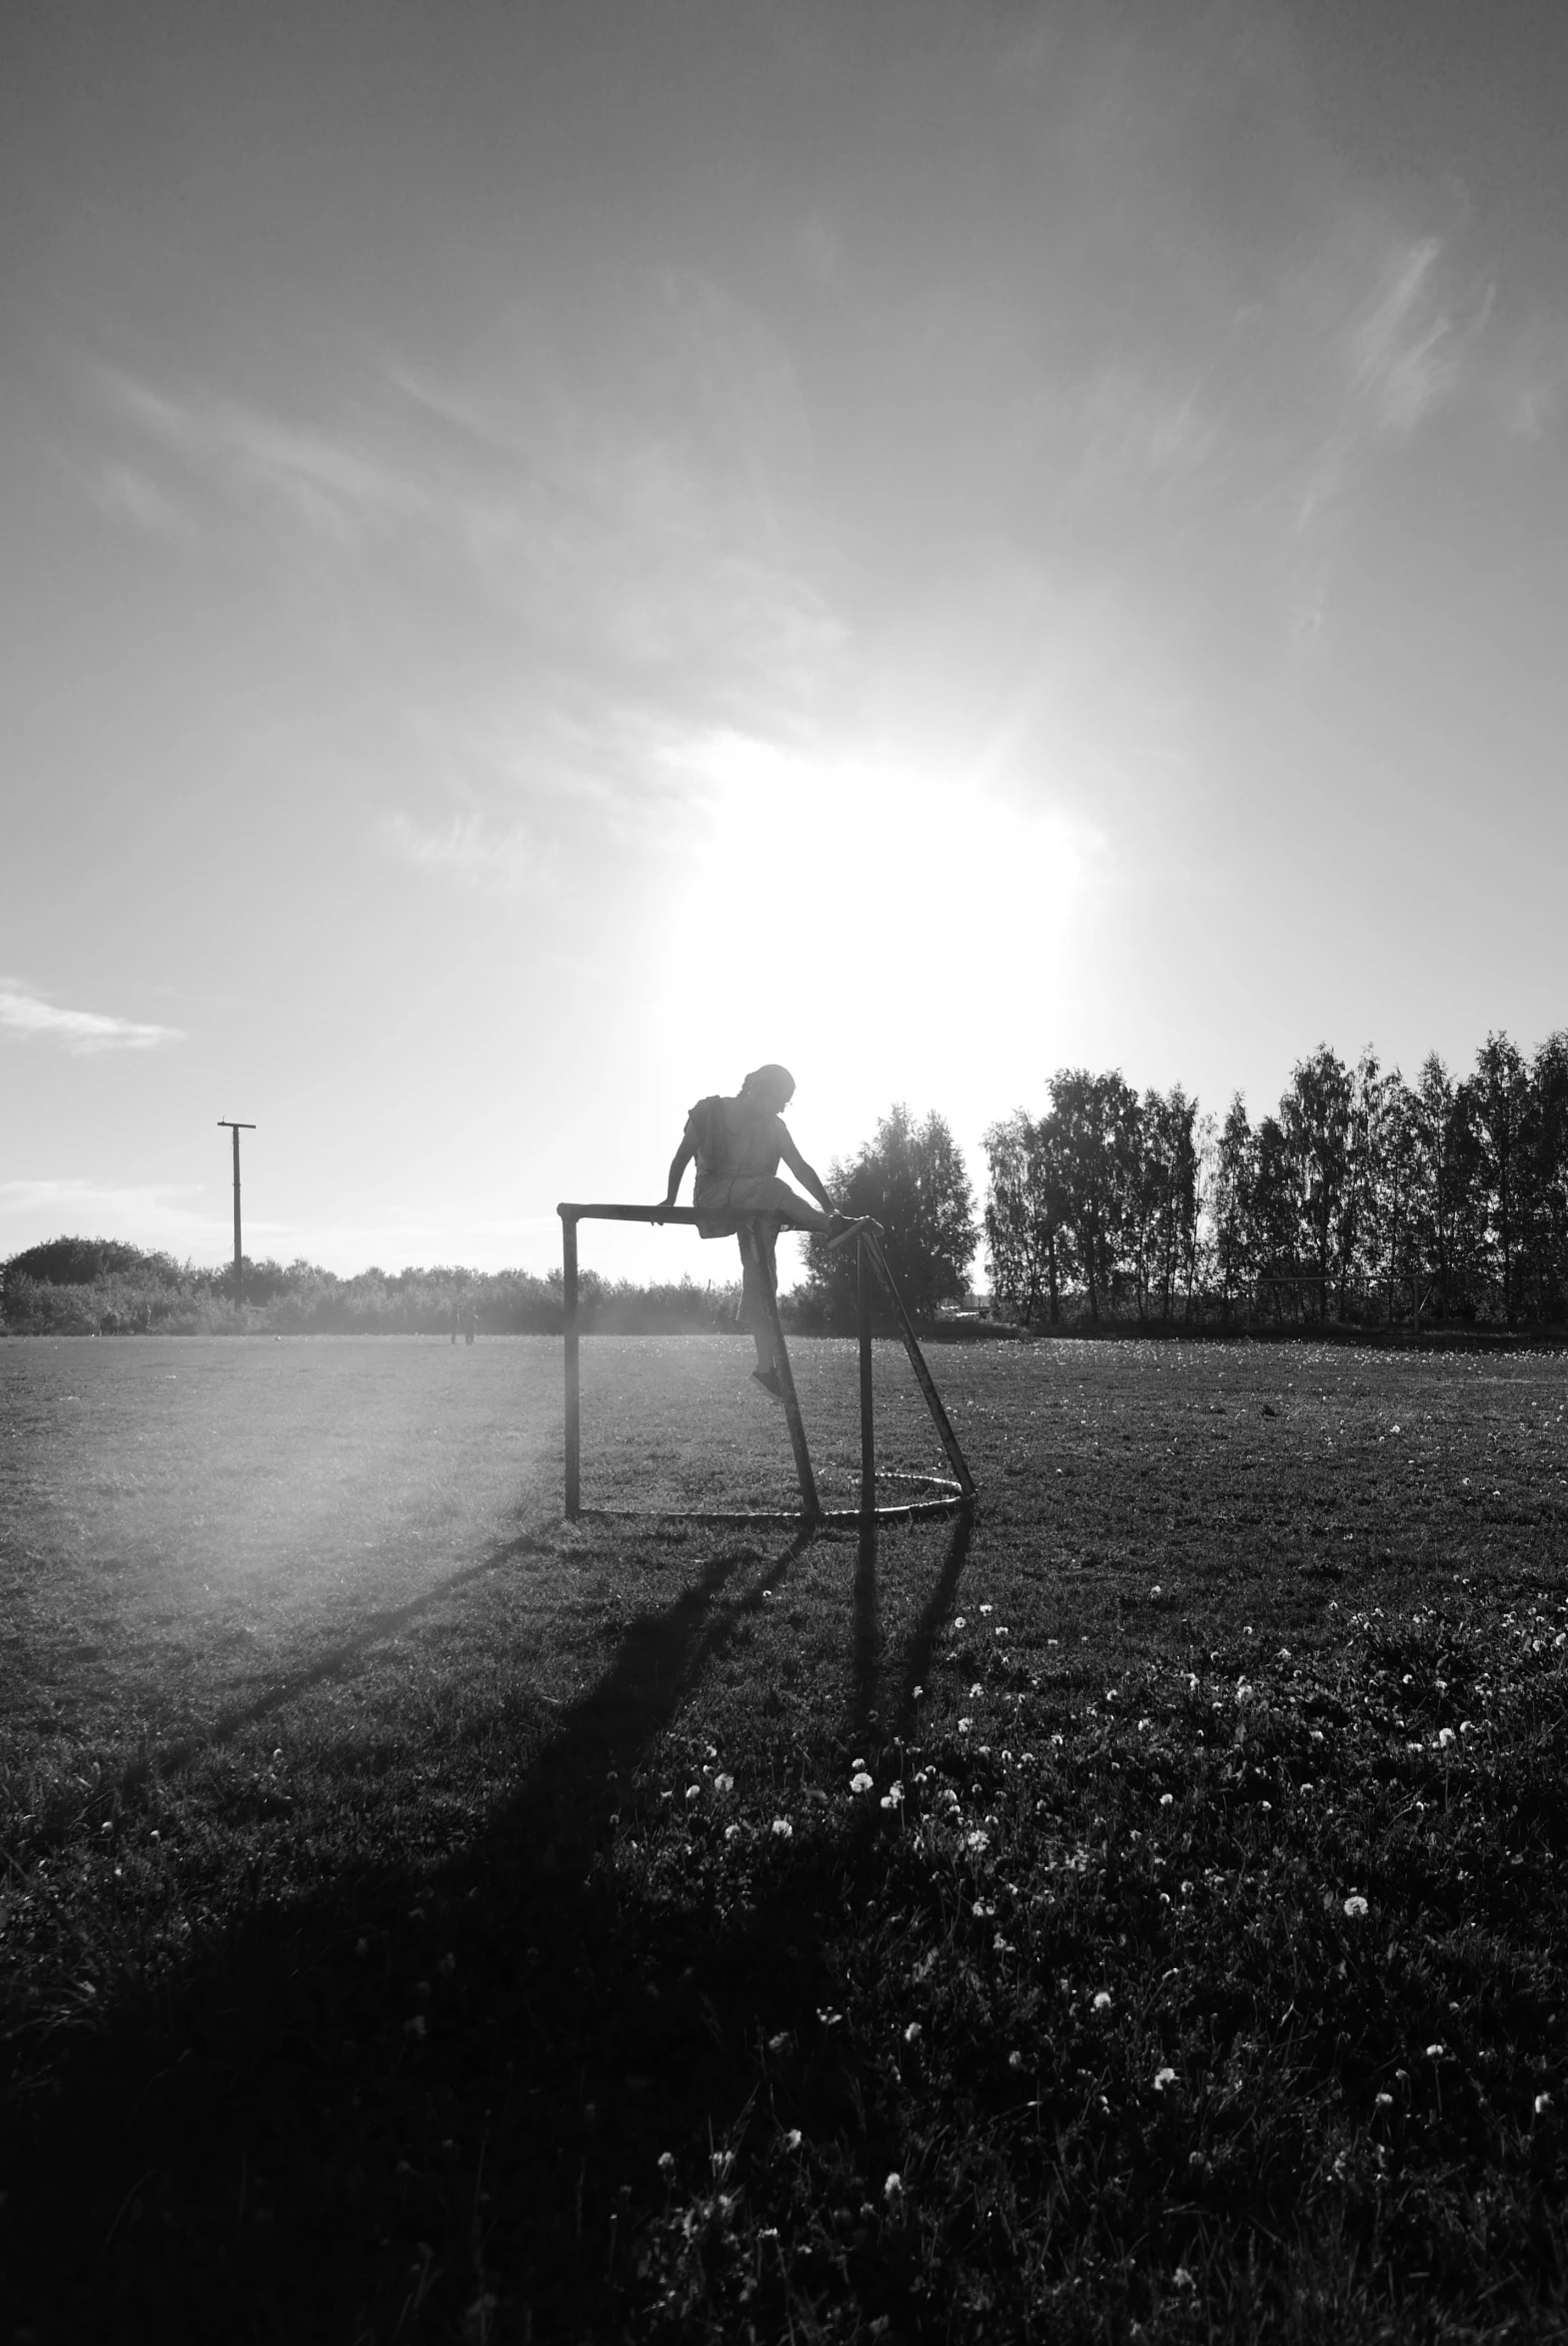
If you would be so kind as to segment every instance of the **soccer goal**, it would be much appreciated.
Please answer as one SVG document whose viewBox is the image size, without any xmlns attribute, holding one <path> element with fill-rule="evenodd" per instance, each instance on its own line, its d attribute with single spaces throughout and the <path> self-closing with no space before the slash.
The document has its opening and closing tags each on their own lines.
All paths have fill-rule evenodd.
<svg viewBox="0 0 1568 2346">
<path fill-rule="evenodd" d="M 740 1525 L 788 1524 L 806 1527 L 927 1519 L 973 1509 L 977 1496 L 974 1482 L 879 1244 L 867 1230 L 856 1233 L 859 1394 L 861 1466 L 859 1506 L 853 1509 L 824 1509 L 819 1497 L 781 1319 L 766 1235 L 782 1226 L 775 1216 L 741 1222 L 741 1242 L 758 1279 L 770 1323 L 801 1502 L 799 1509 L 658 1510 L 665 1519 Z M 871 1321 L 874 1290 L 878 1283 L 889 1301 L 915 1376 L 951 1470 L 951 1476 L 899 1474 L 882 1479 L 919 1483 L 926 1495 L 878 1503 L 874 1444 Z M 608 1203 L 562 1202 L 557 1208 L 562 1221 L 565 1385 L 565 1512 L 568 1520 L 629 1511 L 583 1508 L 581 1496 L 581 1417 L 578 1224 L 588 1219 L 695 1225 L 695 1208 Z"/>
</svg>

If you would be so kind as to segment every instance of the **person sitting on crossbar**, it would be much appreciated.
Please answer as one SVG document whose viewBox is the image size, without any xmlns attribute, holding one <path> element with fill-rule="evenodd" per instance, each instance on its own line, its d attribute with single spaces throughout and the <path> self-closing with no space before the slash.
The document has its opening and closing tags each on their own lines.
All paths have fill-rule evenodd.
<svg viewBox="0 0 1568 2346">
<path fill-rule="evenodd" d="M 799 1155 L 782 1118 L 796 1089 L 788 1069 L 772 1063 L 749 1073 L 738 1096 L 709 1095 L 695 1104 L 688 1117 L 684 1138 L 670 1169 L 666 1203 L 674 1206 L 687 1166 L 696 1161 L 694 1201 L 701 1237 L 739 1236 L 743 1266 L 743 1314 L 758 1351 L 754 1379 L 778 1400 L 784 1398 L 775 1355 L 771 1318 L 759 1279 L 766 1277 L 777 1294 L 776 1242 L 779 1225 L 825 1234 L 830 1244 L 843 1243 L 862 1229 L 879 1236 L 879 1226 L 868 1217 L 850 1218 L 837 1213 L 819 1176 Z M 781 1160 L 821 1204 L 817 1212 L 777 1173 Z M 759 1252 L 750 1249 L 743 1223 L 754 1224 Z"/>
</svg>

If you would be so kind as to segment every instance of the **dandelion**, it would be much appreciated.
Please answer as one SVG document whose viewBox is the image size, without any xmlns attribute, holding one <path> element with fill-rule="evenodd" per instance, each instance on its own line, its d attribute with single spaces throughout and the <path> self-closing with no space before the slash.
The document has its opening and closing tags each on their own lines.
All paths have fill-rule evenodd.
<svg viewBox="0 0 1568 2346">
<path fill-rule="evenodd" d="M 965 1616 L 955 1616 L 953 1624 L 954 1631 L 962 1631 L 967 1625 Z"/>
<path fill-rule="evenodd" d="M 1173 1805 L 1173 1794 L 1167 1791 L 1160 1795 L 1159 1804 L 1161 1808 L 1167 1808 Z"/>
<path fill-rule="evenodd" d="M 786 2151 L 793 2152 L 800 2147 L 802 2137 L 799 2129 L 795 2128 L 788 2131 L 784 2138 L 784 2145 Z"/>
<path fill-rule="evenodd" d="M 916 2021 L 912 2021 L 906 2025 L 903 2034 L 903 2038 L 906 2044 L 912 2045 L 917 2044 L 923 2033 L 921 2024 Z"/>
<path fill-rule="evenodd" d="M 1382 2108 L 1392 2107 L 1393 2096 L 1385 2090 L 1378 2092 L 1375 2098 L 1375 2106 Z"/>
<path fill-rule="evenodd" d="M 1103 1989 L 1097 1991 L 1092 2000 L 1092 2008 L 1098 2012 L 1108 2011 L 1112 2005 L 1112 1996 L 1108 1990 Z"/>
<path fill-rule="evenodd" d="M 1154 2090 L 1162 2092 L 1177 2083 L 1176 2071 L 1168 2065 L 1160 2068 L 1156 2071 L 1153 2081 Z"/>
<path fill-rule="evenodd" d="M 915 1685 L 912 1689 L 911 1699 L 917 1701 L 923 1697 L 924 1689 L 922 1685 Z"/>
<path fill-rule="evenodd" d="M 1346 1916 L 1352 1918 L 1366 1917 L 1368 1910 L 1368 1903 L 1365 1897 L 1358 1893 L 1352 1893 L 1343 1900 L 1343 1910 Z"/>
<path fill-rule="evenodd" d="M 1446 2056 L 1446 2047 L 1443 2042 L 1439 2041 L 1427 2045 L 1425 2049 L 1426 2058 L 1434 2060 L 1439 2060 Z"/>
<path fill-rule="evenodd" d="M 724 1836 L 727 1842 L 733 1841 L 740 1835 L 742 1828 L 738 1822 L 732 1822 L 726 1826 Z"/>
<path fill-rule="evenodd" d="M 979 1610 L 982 1615 L 989 1615 L 993 1610 L 993 1605 L 987 1602 L 980 1605 Z"/>
<path fill-rule="evenodd" d="M 972 1730 L 973 1720 L 969 1717 L 960 1717 L 957 1723 L 957 1731 L 961 1734 L 967 1734 Z"/>
<path fill-rule="evenodd" d="M 972 1683 L 968 1691 L 970 1699 L 980 1699 L 983 1694 L 983 1684 L 977 1681 Z"/>
<path fill-rule="evenodd" d="M 727 1794 L 734 1790 L 735 1780 L 733 1774 L 726 1772 L 721 1772 L 714 1778 L 714 1789 L 721 1794 Z"/>
<path fill-rule="evenodd" d="M 1550 2093 L 1544 2091 L 1535 2095 L 1533 2104 L 1534 2114 L 1538 2117 L 1543 2115 L 1552 2107 L 1552 2097 Z"/>
<path fill-rule="evenodd" d="M 700 1783 L 694 1783 L 687 1788 L 685 1797 L 689 1805 L 701 1798 L 702 1787 Z"/>
<path fill-rule="evenodd" d="M 768 2038 L 768 2048 L 771 2053 L 778 2054 L 786 2049 L 790 2042 L 790 2036 L 788 2031 L 781 2031 Z"/>
<path fill-rule="evenodd" d="M 881 1797 L 880 1806 L 884 1809 L 896 1810 L 904 1801 L 904 1789 L 901 1782 L 895 1781 L 889 1788 L 888 1793 Z"/>
<path fill-rule="evenodd" d="M 965 1837 L 965 1847 L 973 1852 L 981 1852 L 989 1846 L 989 1836 L 984 1830 L 976 1829 L 969 1832 Z"/>
<path fill-rule="evenodd" d="M 1194 2277 L 1185 2265 L 1178 2265 L 1172 2275 L 1173 2286 L 1179 2289 L 1192 2289 L 1196 2286 Z"/>
<path fill-rule="evenodd" d="M 901 2176 L 896 2170 L 888 2173 L 883 2186 L 883 2197 L 890 2202 L 894 2200 L 902 2193 Z"/>
<path fill-rule="evenodd" d="M 1010 1634 L 1006 1625 L 997 1625 L 993 1630 L 993 1635 L 997 1638 L 1005 1638 Z"/>
<path fill-rule="evenodd" d="M 775 1817 L 772 1822 L 772 1833 L 780 1838 L 786 1839 L 792 1837 L 793 1826 L 790 1820 L 784 1817 Z"/>
<path fill-rule="evenodd" d="M 1439 1730 L 1438 1741 L 1440 1748 L 1446 1749 L 1455 1743 L 1457 1739 L 1455 1732 L 1451 1727 L 1445 1726 Z"/>
<path fill-rule="evenodd" d="M 872 1787 L 872 1777 L 862 1768 L 852 1775 L 850 1779 L 850 1789 L 852 1793 L 859 1794 L 869 1791 Z"/>
<path fill-rule="evenodd" d="M 1157 1583 L 1151 1587 L 1150 1592 L 1151 1598 L 1159 1598 L 1162 1594 L 1162 1585 Z"/>
</svg>

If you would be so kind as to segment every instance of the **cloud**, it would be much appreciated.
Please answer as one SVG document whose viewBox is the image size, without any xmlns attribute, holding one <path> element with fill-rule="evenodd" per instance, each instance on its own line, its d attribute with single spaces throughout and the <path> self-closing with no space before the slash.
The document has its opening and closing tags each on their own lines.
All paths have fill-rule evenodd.
<svg viewBox="0 0 1568 2346">
<path fill-rule="evenodd" d="M 56 1040 L 77 1055 L 120 1050 L 141 1051 L 184 1040 L 182 1030 L 91 1012 L 65 1009 L 46 1002 L 14 985 L 0 988 L 0 1028 L 25 1038 L 44 1037 Z"/>
<path fill-rule="evenodd" d="M 517 822 L 500 829 L 476 813 L 457 814 L 443 827 L 430 829 L 402 810 L 385 814 L 380 825 L 382 838 L 395 855 L 414 868 L 470 892 L 502 899 L 515 899 L 539 884 L 541 861 L 525 828 Z"/>
<path fill-rule="evenodd" d="M 1355 383 L 1370 396 L 1383 428 L 1409 433 L 1454 391 L 1459 381 L 1462 345 L 1445 301 L 1438 269 L 1442 248 L 1436 237 L 1416 239 L 1390 256 L 1375 296 L 1350 331 L 1349 344 Z"/>
</svg>

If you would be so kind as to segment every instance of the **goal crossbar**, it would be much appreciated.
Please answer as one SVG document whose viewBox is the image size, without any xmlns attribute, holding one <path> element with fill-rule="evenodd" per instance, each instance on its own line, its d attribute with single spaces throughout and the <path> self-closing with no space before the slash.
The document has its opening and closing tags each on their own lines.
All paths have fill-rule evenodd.
<svg viewBox="0 0 1568 2346">
<path fill-rule="evenodd" d="M 769 1321 L 801 1500 L 800 1510 L 656 1511 L 666 1519 L 756 1525 L 778 1522 L 808 1526 L 920 1519 L 973 1508 L 976 1487 L 875 1234 L 862 1228 L 855 1233 L 861 1463 L 859 1507 L 851 1510 L 824 1509 L 820 1502 L 781 1319 L 766 1234 L 782 1226 L 778 1215 L 740 1220 L 742 1250 L 755 1275 Z M 952 1471 L 952 1477 L 896 1474 L 883 1479 L 922 1482 L 934 1495 L 877 1505 L 874 1445 L 871 1332 L 873 1285 L 879 1282 L 890 1303 L 918 1385 Z M 586 1219 L 696 1225 L 697 1210 L 668 1205 L 567 1201 L 557 1205 L 563 1228 L 563 1319 L 565 1382 L 565 1511 L 568 1521 L 581 1516 L 581 1412 L 578 1223 Z"/>
</svg>

